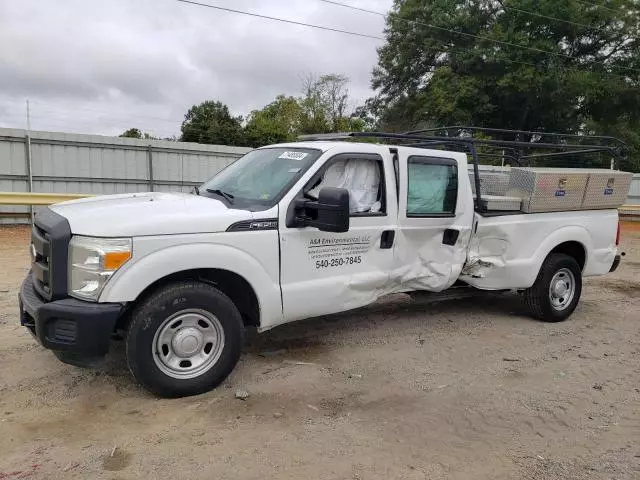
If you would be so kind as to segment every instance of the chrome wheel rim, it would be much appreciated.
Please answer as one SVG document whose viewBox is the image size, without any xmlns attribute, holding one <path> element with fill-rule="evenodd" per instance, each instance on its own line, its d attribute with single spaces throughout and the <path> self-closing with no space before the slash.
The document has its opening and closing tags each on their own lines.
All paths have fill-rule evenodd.
<svg viewBox="0 0 640 480">
<path fill-rule="evenodd" d="M 572 271 L 566 268 L 562 268 L 557 271 L 550 282 L 549 293 L 549 298 L 552 306 L 556 311 L 561 311 L 567 308 L 571 303 L 575 294 L 576 283 L 574 275 Z"/>
<path fill-rule="evenodd" d="M 219 359 L 223 351 L 225 340 L 223 328 L 219 320 L 212 313 L 199 309 L 191 309 L 178 312 L 167 318 L 157 330 L 152 345 L 152 353 L 156 365 L 164 374 L 177 379 L 188 379 L 197 377 L 208 371 Z"/>
</svg>

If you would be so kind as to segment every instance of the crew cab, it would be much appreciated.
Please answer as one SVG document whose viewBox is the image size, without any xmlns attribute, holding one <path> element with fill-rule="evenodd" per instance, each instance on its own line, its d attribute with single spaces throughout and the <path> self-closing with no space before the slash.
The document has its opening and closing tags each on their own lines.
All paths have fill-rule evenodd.
<svg viewBox="0 0 640 480">
<path fill-rule="evenodd" d="M 193 395 L 211 390 L 227 377 L 239 359 L 246 327 L 256 327 L 259 333 L 289 322 L 363 307 L 390 293 L 419 291 L 440 292 L 460 283 L 483 290 L 520 291 L 534 318 L 553 323 L 570 317 L 580 299 L 583 277 L 602 275 L 614 270 L 621 259 L 617 251 L 618 215 L 616 208 L 535 213 L 481 211 L 472 186 L 466 154 L 434 148 L 339 141 L 302 141 L 263 147 L 251 151 L 190 194 L 157 192 L 100 196 L 55 204 L 37 213 L 32 232 L 32 267 L 20 290 L 20 319 L 38 341 L 65 362 L 86 367 L 107 354 L 114 331 L 125 331 L 126 357 L 133 376 L 154 394 L 167 397 Z"/>
</svg>

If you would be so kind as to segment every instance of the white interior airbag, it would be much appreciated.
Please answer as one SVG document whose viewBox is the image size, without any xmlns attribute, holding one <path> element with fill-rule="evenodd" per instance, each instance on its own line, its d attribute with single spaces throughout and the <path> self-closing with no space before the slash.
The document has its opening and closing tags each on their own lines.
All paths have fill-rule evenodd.
<svg viewBox="0 0 640 480">
<path fill-rule="evenodd" d="M 380 182 L 380 173 L 378 164 L 374 161 L 361 159 L 350 159 L 338 161 L 330 165 L 325 172 L 321 181 L 317 186 L 307 193 L 317 199 L 320 190 L 325 187 L 343 188 L 349 190 L 350 202 L 350 213 L 375 212 L 380 211 L 380 204 L 377 200 Z"/>
</svg>

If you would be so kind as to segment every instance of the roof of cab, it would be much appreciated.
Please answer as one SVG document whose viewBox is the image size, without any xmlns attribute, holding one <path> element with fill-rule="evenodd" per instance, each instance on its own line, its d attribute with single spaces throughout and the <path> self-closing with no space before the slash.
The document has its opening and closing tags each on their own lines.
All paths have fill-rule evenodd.
<svg viewBox="0 0 640 480">
<path fill-rule="evenodd" d="M 458 152 L 425 148 L 408 145 L 395 145 L 376 143 L 370 143 L 343 141 L 323 141 L 304 141 L 267 145 L 259 148 L 303 148 L 320 150 L 323 154 L 330 150 L 338 150 L 338 153 L 375 153 L 382 154 L 384 151 L 388 153 L 390 148 L 416 155 L 434 155 L 438 157 L 452 158 L 461 161 L 467 162 L 467 155 L 462 152 Z"/>
<path fill-rule="evenodd" d="M 390 147 L 390 145 L 379 144 L 358 142 L 334 141 L 302 141 L 298 142 L 294 142 L 266 145 L 259 148 L 304 148 L 321 150 L 323 153 L 337 147 L 342 147 L 346 145 L 362 148 L 366 151 L 373 151 L 381 149 L 386 149 Z"/>
</svg>

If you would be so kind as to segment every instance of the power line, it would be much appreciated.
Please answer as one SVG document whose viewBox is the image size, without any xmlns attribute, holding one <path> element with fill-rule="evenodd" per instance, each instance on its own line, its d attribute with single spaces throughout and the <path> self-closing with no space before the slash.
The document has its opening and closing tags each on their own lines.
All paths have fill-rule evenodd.
<svg viewBox="0 0 640 480">
<path fill-rule="evenodd" d="M 491 42 L 502 45 L 514 47 L 560 57 L 562 57 L 574 60 L 573 56 L 566 54 L 537 48 L 494 39 L 487 37 L 472 34 L 434 25 L 427 23 L 414 20 L 410 20 L 399 17 L 396 18 L 399 20 L 411 24 L 426 26 L 430 28 L 451 33 L 458 35 Z M 319 0 L 322 2 L 375 15 L 381 16 L 386 18 L 388 15 L 382 12 L 371 10 L 342 3 L 332 0 Z M 609 65 L 604 61 L 593 61 L 589 64 L 600 64 L 606 66 L 630 71 L 640 75 L 640 71 L 625 67 L 621 67 L 613 65 Z M 185 0 L 177 0 L 180 1 L 187 1 Z"/>
<path fill-rule="evenodd" d="M 593 30 L 599 31 L 603 31 L 602 29 L 591 25 L 575 22 L 541 14 L 518 8 L 504 5 L 505 10 L 512 10 L 527 14 L 538 17 L 560 22 Z"/>
<path fill-rule="evenodd" d="M 384 40 L 383 37 L 355 32 L 329 27 L 297 21 L 254 13 L 234 9 L 218 6 L 202 3 L 190 0 L 175 0 L 178 2 L 210 8 L 223 11 L 245 15 L 263 19 L 281 22 L 295 25 L 302 26 L 339 33 L 366 38 L 380 40 Z"/>
<path fill-rule="evenodd" d="M 182 3 L 191 4 L 224 11 L 275 21 L 325 30 L 379 40 L 385 40 L 381 37 L 312 24 L 259 14 L 206 4 L 190 0 L 175 0 Z M 570 59 L 575 59 L 570 55 L 561 53 L 489 38 L 449 29 L 422 22 L 398 18 L 402 21 L 412 24 L 416 24 L 451 33 L 504 45 Z M 320 0 L 320 1 L 342 7 L 360 11 L 384 17 L 388 16 L 384 13 L 344 4 L 330 0 Z M 604 61 L 594 61 L 589 63 L 601 65 L 630 71 L 639 74 L 640 72 L 631 68 L 609 65 Z M 584 71 L 581 68 L 576 70 Z"/>
<path fill-rule="evenodd" d="M 617 10 L 602 4 L 595 3 L 589 2 L 582 0 L 574 0 L 578 3 L 588 6 L 598 7 L 601 8 L 617 13 L 619 13 Z"/>
<path fill-rule="evenodd" d="M 537 70 L 544 69 L 548 71 L 562 72 L 566 71 L 585 72 L 585 70 L 573 67 L 562 66 L 560 67 L 551 67 L 529 62 L 514 60 L 507 58 L 488 57 L 482 59 L 485 64 L 494 63 L 499 63 L 503 62 L 505 63 L 523 65 L 532 67 Z M 468 54 L 470 50 L 463 50 L 452 48 L 447 45 L 447 53 L 452 52 L 450 53 Z M 607 72 L 610 75 L 620 78 L 626 79 L 626 77 L 618 74 Z"/>
</svg>

